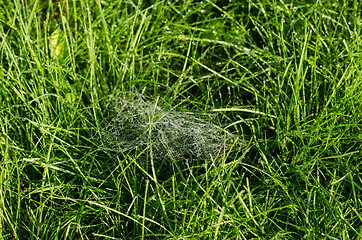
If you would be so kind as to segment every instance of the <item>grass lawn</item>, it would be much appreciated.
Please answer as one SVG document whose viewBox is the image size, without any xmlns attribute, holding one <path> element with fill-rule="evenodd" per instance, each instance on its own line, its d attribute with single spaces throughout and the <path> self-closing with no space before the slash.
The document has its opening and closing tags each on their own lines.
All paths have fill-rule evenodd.
<svg viewBox="0 0 362 240">
<path fill-rule="evenodd" d="M 205 0 L 201 1 L 183 0 L 158 1 L 154 0 L 128 0 L 112 1 L 90 0 L 9 0 L 0 3 L 0 239 L 296 239 L 362 239 L 362 7 L 359 1 L 343 1 Z"/>
</svg>

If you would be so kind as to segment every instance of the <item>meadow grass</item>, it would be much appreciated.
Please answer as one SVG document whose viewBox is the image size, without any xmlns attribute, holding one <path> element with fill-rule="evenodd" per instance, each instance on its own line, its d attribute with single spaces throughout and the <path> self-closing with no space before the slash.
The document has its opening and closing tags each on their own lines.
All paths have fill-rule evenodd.
<svg viewBox="0 0 362 240">
<path fill-rule="evenodd" d="M 48 1 L 25 0 L 0 2 L 0 239 L 362 239 L 361 165 L 362 153 L 362 73 L 361 7 L 359 1 L 274 1 L 270 0 L 190 1 L 130 1 L 70 0 Z M 155 121 L 148 107 L 140 106 L 144 118 L 140 122 L 134 112 L 127 112 L 127 119 L 116 110 L 118 105 L 129 98 L 131 93 L 150 99 L 157 112 L 166 113 Z M 112 136 L 111 148 L 105 147 L 102 133 L 123 132 L 123 118 L 130 130 L 141 126 L 149 132 L 142 141 L 136 138 L 132 147 L 126 149 Z M 197 142 L 198 133 L 218 145 L 218 151 L 200 155 L 191 153 L 208 147 Z M 223 128 L 228 136 L 208 135 L 207 126 Z M 165 127 L 170 125 L 170 133 L 180 134 L 176 141 L 187 141 L 188 145 L 172 145 L 174 140 Z M 195 114 L 187 119 L 187 128 L 179 128 L 177 118 Z M 173 153 L 187 148 L 168 149 L 181 146 L 195 149 L 186 155 Z M 200 125 L 200 116 L 207 116 L 207 125 Z M 137 100 L 131 108 L 137 113 Z M 162 132 L 154 133 L 158 126 L 162 126 Z"/>
</svg>

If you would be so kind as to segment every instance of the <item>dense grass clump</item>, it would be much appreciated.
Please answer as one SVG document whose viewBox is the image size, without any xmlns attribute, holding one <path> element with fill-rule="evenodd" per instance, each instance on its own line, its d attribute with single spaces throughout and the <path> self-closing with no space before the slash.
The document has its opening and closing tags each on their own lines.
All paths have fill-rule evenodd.
<svg viewBox="0 0 362 240">
<path fill-rule="evenodd" d="M 235 1 L 178 1 L 118 1 L 80 0 L 38 1 L 30 0 L 0 2 L 0 239 L 362 239 L 361 167 L 362 151 L 362 98 L 361 49 L 362 13 L 359 1 Z"/>
</svg>

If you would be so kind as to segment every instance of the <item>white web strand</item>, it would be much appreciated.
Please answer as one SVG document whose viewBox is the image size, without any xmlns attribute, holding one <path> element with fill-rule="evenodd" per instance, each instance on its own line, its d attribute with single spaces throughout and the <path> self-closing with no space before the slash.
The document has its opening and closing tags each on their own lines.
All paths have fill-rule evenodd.
<svg viewBox="0 0 362 240">
<path fill-rule="evenodd" d="M 153 159 L 162 161 L 168 158 L 177 159 L 183 159 L 191 157 L 196 158 L 208 158 L 212 155 L 217 154 L 226 147 L 230 147 L 237 137 L 206 120 L 208 116 L 195 115 L 159 107 L 154 102 L 148 101 L 138 95 L 130 100 L 119 99 L 117 104 L 114 108 L 114 114 L 105 127 L 99 134 L 103 143 L 103 148 L 117 153 L 126 152 L 137 148 L 141 150 L 152 144 Z"/>
</svg>

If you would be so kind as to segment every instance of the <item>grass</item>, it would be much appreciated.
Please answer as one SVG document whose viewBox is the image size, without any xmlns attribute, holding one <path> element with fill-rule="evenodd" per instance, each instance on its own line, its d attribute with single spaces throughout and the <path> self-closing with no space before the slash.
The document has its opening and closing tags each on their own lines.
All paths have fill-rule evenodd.
<svg viewBox="0 0 362 240">
<path fill-rule="evenodd" d="M 0 239 L 362 239 L 361 166 L 362 133 L 361 10 L 359 1 L 212 1 L 121 1 L 79 0 L 40 1 L 29 0 L 0 2 L 0 162 Z M 113 139 L 112 149 L 104 147 L 103 133 L 110 129 L 122 132 L 123 118 L 129 129 L 142 127 L 143 139 L 128 149 Z M 218 151 L 200 155 L 192 153 L 207 147 L 185 133 L 186 129 L 207 137 L 219 146 Z M 141 104 L 142 124 L 136 119 L 138 102 L 129 98 L 133 93 L 151 101 L 158 117 Z M 165 126 L 186 116 L 188 128 L 181 128 L 178 145 L 172 145 L 172 134 L 178 126 L 170 124 L 170 133 Z M 124 116 L 117 110 L 117 105 L 127 100 L 134 104 Z M 227 130 L 223 138 L 202 129 L 206 126 Z M 197 147 L 184 155 L 173 151 L 184 151 L 181 138 L 189 138 L 188 148 Z"/>
</svg>

